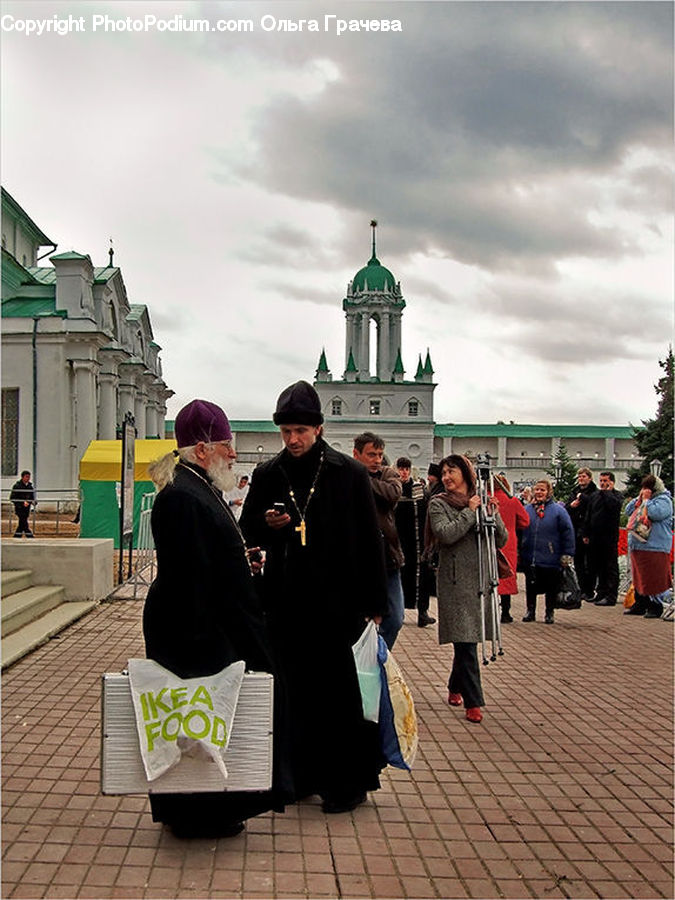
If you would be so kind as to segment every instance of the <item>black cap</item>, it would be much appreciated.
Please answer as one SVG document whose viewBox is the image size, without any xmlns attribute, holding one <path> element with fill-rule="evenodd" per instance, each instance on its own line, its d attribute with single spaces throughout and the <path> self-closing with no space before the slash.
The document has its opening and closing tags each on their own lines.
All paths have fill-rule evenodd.
<svg viewBox="0 0 675 900">
<path fill-rule="evenodd" d="M 435 463 L 430 463 L 428 470 L 428 475 L 434 476 L 440 479 L 441 477 L 441 466 Z"/>
<path fill-rule="evenodd" d="M 273 416 L 273 420 L 276 425 L 291 424 L 311 425 L 316 426 L 321 425 L 324 421 L 319 397 L 315 389 L 305 381 L 298 381 L 284 390 L 278 398 L 276 411 Z"/>
</svg>

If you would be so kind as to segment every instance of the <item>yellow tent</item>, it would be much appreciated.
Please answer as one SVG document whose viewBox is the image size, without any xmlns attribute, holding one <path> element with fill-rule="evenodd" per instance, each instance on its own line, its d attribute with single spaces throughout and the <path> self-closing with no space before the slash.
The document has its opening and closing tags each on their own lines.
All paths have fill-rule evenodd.
<svg viewBox="0 0 675 900">
<path fill-rule="evenodd" d="M 122 440 L 97 440 L 90 443 L 80 463 L 79 477 L 82 506 L 80 537 L 109 537 L 114 539 L 115 547 L 119 547 L 119 488 L 121 477 Z M 134 526 L 134 547 L 136 543 L 138 520 L 143 495 L 154 492 L 154 486 L 148 475 L 148 465 L 154 460 L 177 448 L 175 440 L 141 439 L 135 441 Z"/>
</svg>

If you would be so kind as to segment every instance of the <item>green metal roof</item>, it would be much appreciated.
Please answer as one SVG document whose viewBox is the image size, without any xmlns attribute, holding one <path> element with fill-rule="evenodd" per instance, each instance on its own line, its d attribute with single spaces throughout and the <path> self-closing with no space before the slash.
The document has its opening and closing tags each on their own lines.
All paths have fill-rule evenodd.
<svg viewBox="0 0 675 900">
<path fill-rule="evenodd" d="M 37 280 L 44 284 L 56 284 L 56 269 L 52 267 L 30 267 L 26 270 Z M 94 267 L 94 279 L 96 283 L 106 283 L 119 269 L 116 267 Z M 58 258 L 87 258 L 75 253 L 74 253 L 72 254 L 63 254 Z"/>
<path fill-rule="evenodd" d="M 354 277 L 352 284 L 352 289 L 354 292 L 363 291 L 393 291 L 397 285 L 394 276 L 386 267 L 382 266 L 377 258 L 373 256 L 365 267 L 359 270 Z"/>
<path fill-rule="evenodd" d="M 9 318 L 13 317 L 22 318 L 31 318 L 39 316 L 57 316 L 63 318 L 67 317 L 66 311 L 62 310 L 57 311 L 55 308 L 55 302 L 54 298 L 42 298 L 27 300 L 15 298 L 2 302 L 2 318 Z"/>
<path fill-rule="evenodd" d="M 630 439 L 635 435 L 632 426 L 570 425 L 548 425 L 510 424 L 450 424 L 435 424 L 434 434 L 438 437 L 501 437 L 552 438 L 556 437 L 565 438 L 623 438 Z"/>
</svg>

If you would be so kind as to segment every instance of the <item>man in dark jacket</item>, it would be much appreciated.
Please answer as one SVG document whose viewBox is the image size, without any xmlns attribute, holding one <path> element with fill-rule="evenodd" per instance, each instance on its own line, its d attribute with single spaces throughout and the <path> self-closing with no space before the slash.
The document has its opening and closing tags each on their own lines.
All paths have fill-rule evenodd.
<svg viewBox="0 0 675 900">
<path fill-rule="evenodd" d="M 178 462 L 169 454 L 152 464 L 150 474 L 160 490 L 152 508 L 151 523 L 157 554 L 157 576 L 150 587 L 144 609 L 143 626 L 147 656 L 183 679 L 218 673 L 233 662 L 244 659 L 247 669 L 275 674 L 243 537 L 221 491 L 234 487 L 232 435 L 227 417 L 218 405 L 197 399 L 182 409 L 175 420 Z M 270 809 L 283 810 L 283 800 L 290 797 L 290 779 L 285 780 L 280 716 L 282 692 L 275 678 L 275 732 L 273 792 L 233 792 L 150 795 L 153 820 L 167 823 L 178 837 L 227 837 L 241 832 L 244 819 Z"/>
<path fill-rule="evenodd" d="M 416 484 L 411 476 L 411 460 L 406 457 L 400 457 L 395 464 L 402 482 L 402 496 L 395 510 L 396 526 L 404 556 L 404 564 L 400 574 L 404 594 L 405 608 L 418 609 L 418 626 L 423 627 L 434 624 L 436 620 L 428 614 L 430 593 L 432 592 L 435 580 L 433 574 L 422 557 L 424 546 L 424 532 L 428 503 L 422 484 Z"/>
<path fill-rule="evenodd" d="M 326 814 L 349 811 L 366 800 L 366 791 L 379 789 L 379 774 L 384 765 L 376 724 L 365 720 L 352 648 L 370 618 L 379 621 L 388 608 L 382 544 L 368 475 L 363 466 L 331 448 L 322 437 L 323 416 L 318 395 L 311 385 L 301 380 L 281 392 L 274 417 L 285 446 L 278 456 L 256 467 L 239 522 L 250 544 L 264 548 L 266 555 L 260 587 L 272 641 L 289 695 L 292 763 L 297 798 L 319 793 Z"/>
<path fill-rule="evenodd" d="M 611 472 L 602 472 L 599 478 L 600 490 L 592 493 L 586 505 L 586 514 L 581 527 L 582 539 L 588 550 L 588 558 L 590 573 L 590 582 L 595 588 L 595 605 L 600 606 L 614 606 L 617 602 L 619 582 L 618 555 L 618 546 L 620 517 L 623 501 L 621 493 L 615 490 L 615 475 Z"/>
<path fill-rule="evenodd" d="M 594 585 L 590 573 L 587 544 L 583 542 L 582 526 L 586 516 L 587 506 L 590 497 L 597 491 L 597 487 L 593 480 L 593 473 L 589 468 L 583 467 L 578 470 L 577 477 L 577 488 L 565 504 L 565 508 L 571 519 L 575 534 L 575 548 L 574 561 L 582 597 L 593 603 Z"/>
<path fill-rule="evenodd" d="M 364 465 L 369 474 L 371 487 L 373 491 L 379 526 L 383 537 L 387 578 L 388 609 L 379 630 L 389 649 L 392 650 L 404 620 L 404 598 L 400 572 L 404 562 L 404 557 L 395 523 L 395 510 L 402 495 L 402 488 L 400 476 L 395 468 L 383 464 L 385 442 L 373 432 L 363 432 L 354 439 L 353 457 Z"/>
<path fill-rule="evenodd" d="M 31 507 L 35 502 L 35 491 L 30 479 L 31 473 L 27 470 L 22 471 L 20 480 L 15 483 L 11 490 L 9 499 L 14 505 L 15 512 L 18 518 L 18 524 L 13 537 L 20 538 L 24 533 L 27 538 L 34 537 L 29 525 L 29 516 Z"/>
</svg>

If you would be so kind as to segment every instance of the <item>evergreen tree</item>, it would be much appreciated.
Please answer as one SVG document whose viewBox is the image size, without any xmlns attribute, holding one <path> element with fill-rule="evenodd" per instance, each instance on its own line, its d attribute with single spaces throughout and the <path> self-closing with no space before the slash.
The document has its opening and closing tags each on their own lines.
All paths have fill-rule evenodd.
<svg viewBox="0 0 675 900">
<path fill-rule="evenodd" d="M 668 489 L 673 493 L 673 466 L 674 426 L 673 414 L 674 392 L 674 362 L 672 346 L 665 360 L 659 360 L 659 365 L 665 372 L 654 387 L 659 399 L 655 418 L 642 421 L 643 427 L 633 426 L 635 444 L 644 461 L 639 468 L 631 470 L 627 480 L 626 493 L 630 498 L 638 495 L 642 478 L 650 473 L 650 462 L 656 458 L 662 462 L 661 478 Z"/>
<path fill-rule="evenodd" d="M 565 443 L 561 441 L 555 454 L 552 464 L 545 472 L 551 476 L 554 486 L 554 499 L 566 501 L 570 495 L 574 492 L 577 484 L 577 472 L 578 468 L 576 464 L 571 458 L 567 450 Z"/>
</svg>

